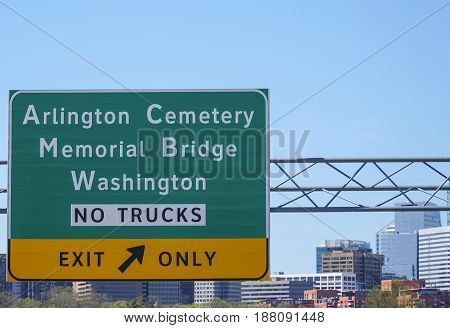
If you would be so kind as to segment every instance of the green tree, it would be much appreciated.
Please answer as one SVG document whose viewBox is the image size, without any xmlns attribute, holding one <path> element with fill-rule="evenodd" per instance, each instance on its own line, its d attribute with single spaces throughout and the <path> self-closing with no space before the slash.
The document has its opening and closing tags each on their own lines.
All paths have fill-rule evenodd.
<svg viewBox="0 0 450 328">
<path fill-rule="evenodd" d="M 141 308 L 142 306 L 142 305 L 138 303 L 136 299 L 132 299 L 134 300 L 127 302 L 127 307 L 130 308 Z"/>
<path fill-rule="evenodd" d="M 179 304 L 179 307 L 182 308 L 200 308 L 205 307 L 201 305 L 203 304 L 192 303 L 190 304 Z"/>
<path fill-rule="evenodd" d="M 398 306 L 397 299 L 397 295 L 394 293 L 387 291 L 375 290 L 377 291 L 372 291 L 368 296 L 366 300 L 366 304 L 365 304 L 367 308 L 397 308 Z"/>
<path fill-rule="evenodd" d="M 101 307 L 116 308 L 128 308 L 128 302 L 123 300 L 117 300 L 119 301 L 111 302 L 105 302 L 101 304 Z"/>
<path fill-rule="evenodd" d="M 207 307 L 212 308 L 230 308 L 235 306 L 231 303 L 225 300 L 217 298 L 213 299 L 207 304 Z"/>
<path fill-rule="evenodd" d="M 238 308 L 258 308 L 262 307 L 260 303 L 233 303 L 232 306 Z"/>
<path fill-rule="evenodd" d="M 74 294 L 71 288 L 58 287 L 51 290 L 47 298 L 44 302 L 44 307 L 55 308 L 75 308 L 80 306 L 80 302 Z"/>
<path fill-rule="evenodd" d="M 426 308 L 426 304 L 425 300 L 419 300 L 415 302 L 413 306 L 415 308 Z"/>
<path fill-rule="evenodd" d="M 78 299 L 78 303 L 77 301 L 79 307 L 88 308 L 111 307 L 106 305 L 109 303 L 113 304 L 113 302 L 108 299 L 105 295 L 94 293 L 92 293 L 89 297 Z"/>
<path fill-rule="evenodd" d="M 17 299 L 15 303 L 15 306 L 21 308 L 37 308 L 41 307 L 42 303 L 38 301 L 33 299 L 27 298 L 23 299 Z"/>
<path fill-rule="evenodd" d="M 159 299 L 156 297 L 152 295 L 149 295 L 147 300 L 144 302 L 139 302 L 140 305 L 141 303 L 141 307 L 148 308 L 157 308 L 166 307 L 159 303 Z M 168 306 L 171 307 L 172 307 L 172 305 Z"/>
<path fill-rule="evenodd" d="M 4 308 L 13 307 L 15 306 L 15 301 L 13 296 L 12 293 L 8 292 L 0 292 L 0 308 Z"/>
</svg>

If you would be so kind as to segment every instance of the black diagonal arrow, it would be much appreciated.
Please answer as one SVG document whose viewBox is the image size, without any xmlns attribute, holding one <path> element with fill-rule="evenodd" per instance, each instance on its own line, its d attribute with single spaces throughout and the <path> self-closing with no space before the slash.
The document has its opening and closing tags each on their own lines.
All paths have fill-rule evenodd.
<svg viewBox="0 0 450 328">
<path fill-rule="evenodd" d="M 138 246 L 130 248 L 126 250 L 131 253 L 131 256 L 127 259 L 120 265 L 118 269 L 123 273 L 127 270 L 130 265 L 137 259 L 140 265 L 141 263 L 142 265 L 144 255 L 145 247 L 145 245 L 141 245 L 143 246 Z"/>
</svg>

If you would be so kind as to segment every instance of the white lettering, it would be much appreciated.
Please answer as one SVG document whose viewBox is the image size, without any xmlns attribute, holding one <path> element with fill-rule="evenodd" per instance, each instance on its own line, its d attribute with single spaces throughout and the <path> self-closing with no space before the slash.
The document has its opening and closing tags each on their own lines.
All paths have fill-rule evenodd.
<svg viewBox="0 0 450 328">
<path fill-rule="evenodd" d="M 90 171 L 90 173 L 89 182 L 87 179 L 86 173 L 84 170 L 80 172 L 79 176 L 77 179 L 77 174 L 76 172 L 72 170 L 71 172 L 74 188 L 77 192 L 81 189 L 82 183 L 84 186 L 85 190 L 90 191 L 92 188 L 93 181 L 95 176 L 95 171 Z"/>
<path fill-rule="evenodd" d="M 147 110 L 147 118 L 150 123 L 154 124 L 158 124 L 162 122 L 162 119 L 154 119 L 152 115 L 152 110 L 156 108 L 156 109 L 160 110 L 163 108 L 158 104 L 153 104 L 149 106 Z"/>
<path fill-rule="evenodd" d="M 53 138 L 49 145 L 44 138 L 40 138 L 40 158 L 43 158 L 44 156 L 44 151 L 45 149 L 48 153 L 49 152 L 53 150 L 53 157 L 57 157 L 57 138 Z"/>
<path fill-rule="evenodd" d="M 35 123 L 35 124 L 39 125 L 40 123 L 39 119 L 36 112 L 34 105 L 30 104 L 32 105 L 29 105 L 23 122 L 23 126 L 27 124 L 29 120 L 33 120 Z"/>
<path fill-rule="evenodd" d="M 164 137 L 162 141 L 163 141 L 163 157 L 173 157 L 177 155 L 177 150 L 176 145 L 177 143 L 175 138 L 171 137 Z M 170 153 L 167 151 L 170 150 Z"/>
</svg>

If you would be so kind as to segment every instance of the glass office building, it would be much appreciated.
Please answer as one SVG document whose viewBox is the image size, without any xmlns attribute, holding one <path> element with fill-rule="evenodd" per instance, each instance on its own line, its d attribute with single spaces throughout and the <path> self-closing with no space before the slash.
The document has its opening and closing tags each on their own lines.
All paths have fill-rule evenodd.
<svg viewBox="0 0 450 328">
<path fill-rule="evenodd" d="M 383 277 L 391 279 L 395 278 L 418 279 L 418 230 L 439 227 L 441 226 L 440 212 L 428 211 L 422 212 L 395 212 L 395 221 L 378 232 L 376 237 L 377 241 L 377 253 L 384 255 L 384 264 L 382 269 Z"/>
<path fill-rule="evenodd" d="M 194 282 L 168 281 L 152 281 L 148 283 L 148 298 L 151 303 L 159 305 L 187 304 L 190 304 L 194 302 Z"/>
<path fill-rule="evenodd" d="M 90 283 L 92 292 L 97 294 L 102 295 L 111 301 L 126 300 L 136 300 L 140 302 L 148 302 L 148 284 L 145 282 L 121 281 L 97 281 Z"/>
<path fill-rule="evenodd" d="M 440 211 L 426 211 L 422 212 L 395 212 L 395 227 L 397 232 L 414 232 L 418 233 L 419 230 L 423 229 L 439 227 L 441 226 Z M 428 207 L 429 206 L 435 206 L 435 204 L 429 203 Z"/>
<path fill-rule="evenodd" d="M 379 249 L 378 253 L 385 256 L 384 263 L 382 270 L 382 274 L 383 278 L 396 279 L 417 279 L 417 243 L 418 233 L 382 233 L 382 232 L 377 235 L 377 242 Z"/>
</svg>

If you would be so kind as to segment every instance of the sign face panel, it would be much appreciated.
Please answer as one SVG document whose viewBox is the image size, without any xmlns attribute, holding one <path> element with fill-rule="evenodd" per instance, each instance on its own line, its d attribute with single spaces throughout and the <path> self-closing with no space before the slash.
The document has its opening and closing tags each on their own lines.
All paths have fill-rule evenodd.
<svg viewBox="0 0 450 328">
<path fill-rule="evenodd" d="M 268 90 L 242 90 L 36 91 L 10 91 L 8 235 L 9 279 L 14 280 L 233 280 L 262 280 L 268 272 L 269 185 L 268 180 Z"/>
</svg>

